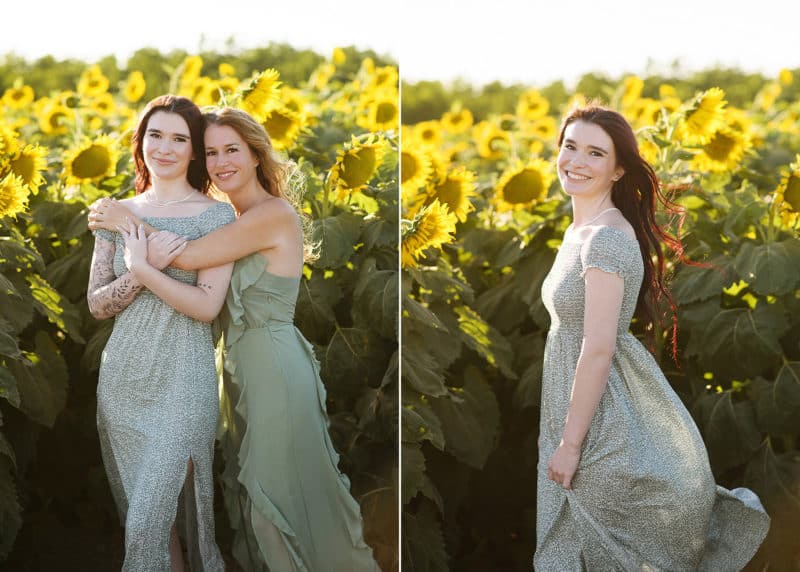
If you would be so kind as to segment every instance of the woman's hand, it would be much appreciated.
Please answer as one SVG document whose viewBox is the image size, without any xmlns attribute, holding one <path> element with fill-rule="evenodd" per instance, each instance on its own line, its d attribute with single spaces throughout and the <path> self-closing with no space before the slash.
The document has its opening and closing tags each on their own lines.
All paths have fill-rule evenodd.
<svg viewBox="0 0 800 572">
<path fill-rule="evenodd" d="M 148 239 L 147 258 L 147 262 L 156 269 L 161 270 L 171 264 L 174 260 L 185 248 L 188 242 L 186 238 L 171 232 L 165 230 L 161 230 L 149 235 Z"/>
<path fill-rule="evenodd" d="M 547 474 L 548 478 L 566 490 L 571 490 L 572 486 L 572 481 L 577 470 L 580 459 L 581 452 L 579 447 L 567 444 L 563 440 L 555 451 L 548 462 Z"/>
<path fill-rule="evenodd" d="M 125 240 L 124 259 L 125 263 L 130 271 L 135 275 L 137 270 L 149 265 L 147 260 L 148 256 L 148 241 L 143 225 L 135 225 L 132 221 L 128 221 L 127 225 L 119 230 Z"/>
<path fill-rule="evenodd" d="M 132 217 L 131 211 L 115 200 L 107 197 L 98 200 L 90 205 L 90 211 L 88 217 L 88 229 L 93 230 L 102 229 L 113 232 L 118 232 L 127 227 L 127 220 Z"/>
</svg>

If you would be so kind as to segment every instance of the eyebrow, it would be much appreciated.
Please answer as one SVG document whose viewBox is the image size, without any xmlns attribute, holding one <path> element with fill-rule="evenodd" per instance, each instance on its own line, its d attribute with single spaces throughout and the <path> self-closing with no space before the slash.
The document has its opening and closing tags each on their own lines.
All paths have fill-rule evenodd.
<svg viewBox="0 0 800 572">
<path fill-rule="evenodd" d="M 609 151 L 601 147 L 593 145 L 588 145 L 589 148 L 603 153 L 607 155 Z M 577 142 L 571 139 L 568 138 L 564 141 L 576 145 L 577 145 Z"/>
<path fill-rule="evenodd" d="M 146 132 L 149 133 L 164 134 L 161 130 L 154 128 L 148 128 Z M 190 135 L 184 134 L 185 133 L 176 132 L 174 135 L 188 139 L 191 139 Z"/>
</svg>

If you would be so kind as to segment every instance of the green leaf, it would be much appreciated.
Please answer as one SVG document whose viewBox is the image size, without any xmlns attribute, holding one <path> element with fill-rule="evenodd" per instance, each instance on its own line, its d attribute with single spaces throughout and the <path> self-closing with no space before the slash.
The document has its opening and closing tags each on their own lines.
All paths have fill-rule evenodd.
<svg viewBox="0 0 800 572">
<path fill-rule="evenodd" d="M 97 328 L 92 334 L 85 347 L 81 362 L 82 368 L 89 373 L 98 372 L 100 365 L 102 352 L 112 332 L 114 323 L 114 319 L 105 319 L 100 322 Z"/>
<path fill-rule="evenodd" d="M 704 399 L 707 403 L 703 406 L 705 410 L 704 436 L 711 464 L 717 474 L 723 473 L 729 469 L 747 462 L 759 447 L 762 439 L 756 423 L 755 410 L 752 401 L 733 401 L 731 391 L 726 391 L 721 394 L 708 394 Z"/>
<path fill-rule="evenodd" d="M 403 395 L 402 424 L 401 437 L 404 442 L 415 442 L 420 443 L 426 439 L 439 450 L 444 450 L 445 444 L 445 439 L 440 421 L 431 407 L 427 396 L 419 394 L 411 390 L 404 390 Z"/>
<path fill-rule="evenodd" d="M 773 435 L 789 435 L 798 433 L 800 429 L 800 362 L 786 362 L 780 370 L 774 382 L 769 382 L 761 378 L 754 379 L 753 386 L 755 393 L 756 410 L 758 425 L 762 430 Z"/>
<path fill-rule="evenodd" d="M 32 320 L 34 314 L 33 305 L 33 299 L 30 292 L 30 288 L 26 280 L 24 279 L 25 273 L 20 272 L 9 279 L 20 298 L 16 299 L 5 296 L 0 297 L 0 318 L 10 324 L 13 332 L 22 332 Z"/>
<path fill-rule="evenodd" d="M 734 262 L 734 268 L 744 280 L 748 282 L 754 291 L 763 295 L 780 295 L 785 294 L 795 289 L 800 282 L 800 239 L 789 239 L 781 242 L 756 245 L 751 242 L 744 242 Z"/>
<path fill-rule="evenodd" d="M 416 513 L 404 512 L 402 519 L 402 556 L 403 568 L 415 572 L 448 572 L 447 554 L 445 548 L 440 521 L 432 504 L 424 502 Z"/>
<path fill-rule="evenodd" d="M 402 442 L 402 461 L 401 502 L 404 506 L 410 500 L 415 497 L 420 490 L 422 485 L 422 481 L 425 475 L 425 458 L 418 443 L 408 442 Z"/>
<path fill-rule="evenodd" d="M 18 358 L 21 354 L 16 336 L 11 335 L 4 331 L 0 331 L 0 354 L 12 358 Z"/>
<path fill-rule="evenodd" d="M 6 367 L 0 367 L 0 397 L 4 398 L 12 405 L 18 409 L 20 405 L 20 397 L 16 379 Z"/>
<path fill-rule="evenodd" d="M 710 322 L 704 333 L 701 354 L 713 370 L 731 378 L 740 380 L 757 375 L 766 369 L 779 363 L 782 352 L 779 339 L 789 326 L 781 310 L 772 305 L 760 302 L 754 310 L 735 308 L 719 312 Z"/>
<path fill-rule="evenodd" d="M 448 331 L 446 327 L 436 315 L 430 310 L 409 296 L 405 296 L 402 301 L 403 311 L 403 323 L 406 324 L 406 320 L 412 320 L 416 322 L 420 325 L 427 326 L 437 329 Z M 404 332 L 406 328 L 404 324 Z"/>
<path fill-rule="evenodd" d="M 398 243 L 398 232 L 396 223 L 392 223 L 384 219 L 372 216 L 364 219 L 364 225 L 363 236 L 365 247 L 368 251 L 380 247 L 395 247 Z"/>
<path fill-rule="evenodd" d="M 46 280 L 37 274 L 31 274 L 26 277 L 30 286 L 34 302 L 34 308 L 42 315 L 64 332 L 68 333 L 73 340 L 80 343 L 85 343 L 80 334 L 81 319 L 77 308 L 48 284 Z"/>
<path fill-rule="evenodd" d="M 17 469 L 16 462 L 16 457 L 13 449 L 11 445 L 6 438 L 4 434 L 0 431 L 0 455 L 4 455 L 10 459 L 15 473 Z"/>
<path fill-rule="evenodd" d="M 413 333 L 406 334 L 404 330 L 401 357 L 402 364 L 401 369 L 401 374 L 404 384 L 407 384 L 417 392 L 431 396 L 443 395 L 447 393 L 444 383 L 444 373 L 441 367 L 427 349 L 427 343 L 426 339 Z"/>
<path fill-rule="evenodd" d="M 324 268 L 338 268 L 346 264 L 354 253 L 354 247 L 358 241 L 361 227 L 361 218 L 347 212 L 338 215 L 319 219 L 313 221 L 313 241 L 320 244 L 320 255 L 314 266 Z"/>
<path fill-rule="evenodd" d="M 398 287 L 397 272 L 393 270 L 376 270 L 374 260 L 368 259 L 361 268 L 359 279 L 354 289 L 352 313 L 354 322 L 371 328 L 387 339 L 396 340 L 398 335 L 397 326 L 397 317 Z"/>
<path fill-rule="evenodd" d="M 513 277 L 509 275 L 503 278 L 502 282 L 485 290 L 474 302 L 475 310 L 488 321 L 501 327 L 504 333 L 515 329 L 525 320 L 529 309 L 517 296 L 518 285 Z"/>
<path fill-rule="evenodd" d="M 22 523 L 21 510 L 18 500 L 15 480 L 12 474 L 12 464 L 10 459 L 0 456 L 0 526 L 0 561 L 4 560 L 10 552 Z"/>
<path fill-rule="evenodd" d="M 500 412 L 494 393 L 476 368 L 468 367 L 464 373 L 464 386 L 459 388 L 452 388 L 447 396 L 429 400 L 440 421 L 446 441 L 445 450 L 467 465 L 476 469 L 481 469 L 495 445 L 499 430 Z"/>
<path fill-rule="evenodd" d="M 451 266 L 444 257 L 439 257 L 437 267 L 421 267 L 414 269 L 409 269 L 408 272 L 413 279 L 424 288 L 433 292 L 438 297 L 448 299 L 457 296 L 466 303 L 470 303 L 474 298 L 474 293 L 472 288 L 468 283 L 460 270 Z"/>
<path fill-rule="evenodd" d="M 498 368 L 505 376 L 511 379 L 518 379 L 512 367 L 513 353 L 509 342 L 493 327 L 482 319 L 480 315 L 468 306 L 459 306 L 453 309 L 458 318 L 458 330 L 462 333 L 462 337 L 466 344 L 478 353 L 491 365 Z"/>
<path fill-rule="evenodd" d="M 60 256 L 48 265 L 44 276 L 51 285 L 70 300 L 77 300 L 85 296 L 93 251 L 93 240 L 82 240 L 80 244 L 72 248 L 65 256 Z"/>
<path fill-rule="evenodd" d="M 368 383 L 368 361 L 371 357 L 367 351 L 368 333 L 364 330 L 356 328 L 337 328 L 330 341 L 324 351 L 321 366 L 321 374 L 326 383 L 348 391 L 361 391 Z"/>
<path fill-rule="evenodd" d="M 17 290 L 12 282 L 2 274 L 0 274 L 0 295 L 7 297 L 13 297 L 19 299 L 23 298 L 22 297 Z"/>
<path fill-rule="evenodd" d="M 44 271 L 44 263 L 40 255 L 34 250 L 29 249 L 22 241 L 22 236 L 11 237 L 5 236 L 0 238 L 0 271 L 7 275 L 11 275 L 10 272 L 18 268 L 28 269 L 38 272 Z"/>
<path fill-rule="evenodd" d="M 726 284 L 730 282 L 728 279 L 726 269 L 728 262 L 725 257 L 718 257 L 709 262 L 714 267 L 708 268 L 686 265 L 677 272 L 671 287 L 672 293 L 676 301 L 681 305 L 701 301 L 719 295 Z"/>
<path fill-rule="evenodd" d="M 298 327 L 308 339 L 318 343 L 325 343 L 331 336 L 336 324 L 334 309 L 343 296 L 342 290 L 334 276 L 325 279 L 323 270 L 315 269 L 312 273 L 310 279 L 301 281 L 296 306 L 296 323 Z"/>
<path fill-rule="evenodd" d="M 41 331 L 36 333 L 35 342 L 36 353 L 29 354 L 30 365 L 17 361 L 11 361 L 8 367 L 16 379 L 19 393 L 21 398 L 20 409 L 24 412 L 34 421 L 47 427 L 52 428 L 59 414 L 66 404 L 68 375 L 66 364 L 58 349 L 46 333 Z"/>
</svg>

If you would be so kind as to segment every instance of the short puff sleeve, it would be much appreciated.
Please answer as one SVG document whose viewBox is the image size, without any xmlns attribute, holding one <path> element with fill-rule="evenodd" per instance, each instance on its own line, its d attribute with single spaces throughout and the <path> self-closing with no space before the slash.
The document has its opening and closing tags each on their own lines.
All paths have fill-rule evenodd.
<svg viewBox="0 0 800 572">
<path fill-rule="evenodd" d="M 622 230 L 604 225 L 591 234 L 582 244 L 580 256 L 582 268 L 580 276 L 584 277 L 587 270 L 591 268 L 597 268 L 608 273 L 615 273 L 624 279 L 628 277 L 634 268 L 634 261 L 633 256 L 639 256 L 638 242 L 630 237 Z"/>
</svg>

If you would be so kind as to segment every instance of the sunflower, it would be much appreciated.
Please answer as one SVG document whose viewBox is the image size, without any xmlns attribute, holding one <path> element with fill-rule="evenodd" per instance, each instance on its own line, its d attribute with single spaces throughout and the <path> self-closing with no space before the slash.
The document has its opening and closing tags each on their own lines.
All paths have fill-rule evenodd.
<svg viewBox="0 0 800 572">
<path fill-rule="evenodd" d="M 328 62 L 326 62 L 321 64 L 314 70 L 309 78 L 309 84 L 316 90 L 322 90 L 326 87 L 336 71 L 335 65 Z"/>
<path fill-rule="evenodd" d="M 14 129 L 7 125 L 0 123 L 0 160 L 4 157 L 13 157 L 18 153 L 20 148 L 19 135 Z"/>
<path fill-rule="evenodd" d="M 779 71 L 778 80 L 781 85 L 786 86 L 793 84 L 793 73 L 788 69 L 784 68 Z"/>
<path fill-rule="evenodd" d="M 220 100 L 220 92 L 218 82 L 208 77 L 199 77 L 190 84 L 186 86 L 187 90 L 183 93 L 200 107 L 211 106 L 215 105 Z"/>
<path fill-rule="evenodd" d="M 681 136 L 691 143 L 705 144 L 714 132 L 722 125 L 724 116 L 725 94 L 720 88 L 714 87 L 695 96 L 684 111 L 684 120 L 681 126 Z"/>
<path fill-rule="evenodd" d="M 433 172 L 433 166 L 430 156 L 422 149 L 412 144 L 402 145 L 400 161 L 401 190 L 404 194 L 413 192 L 426 184 Z"/>
<path fill-rule="evenodd" d="M 651 98 L 639 98 L 628 105 L 625 109 L 625 115 L 631 122 L 635 130 L 640 127 L 656 125 L 661 114 L 662 103 Z"/>
<path fill-rule="evenodd" d="M 555 139 L 557 132 L 557 124 L 555 119 L 551 116 L 545 116 L 525 125 L 524 131 L 527 136 L 532 136 L 544 140 L 550 140 Z"/>
<path fill-rule="evenodd" d="M 360 142 L 353 136 L 350 143 L 345 149 L 339 150 L 336 161 L 330 170 L 330 178 L 331 188 L 336 189 L 338 199 L 343 200 L 348 194 L 361 191 L 373 177 L 381 163 L 385 150 L 385 141 L 370 134 L 365 140 Z"/>
<path fill-rule="evenodd" d="M 413 128 L 413 137 L 420 145 L 426 148 L 436 148 L 440 147 L 443 139 L 442 132 L 442 127 L 440 122 L 435 120 L 429 120 L 415 124 Z"/>
<path fill-rule="evenodd" d="M 221 78 L 228 77 L 232 77 L 236 75 L 236 72 L 234 66 L 228 63 L 223 62 L 218 65 L 218 73 Z"/>
<path fill-rule="evenodd" d="M 362 127 L 371 131 L 387 131 L 397 129 L 399 117 L 399 109 L 397 92 L 393 90 L 383 90 L 378 92 L 365 104 L 360 106 L 360 114 L 357 118 L 357 124 Z"/>
<path fill-rule="evenodd" d="M 721 172 L 735 169 L 750 146 L 750 139 L 748 135 L 725 126 L 715 131 L 699 153 L 693 158 L 691 163 L 693 168 L 700 171 L 713 172 Z"/>
<path fill-rule="evenodd" d="M 453 110 L 446 112 L 442 115 L 441 124 L 444 130 L 456 134 L 463 133 L 469 130 L 475 121 L 473 115 L 469 109 L 461 108 L 462 109 Z"/>
<path fill-rule="evenodd" d="M 546 197 L 549 187 L 553 180 L 550 163 L 540 158 L 533 158 L 526 165 L 519 161 L 511 165 L 501 176 L 496 186 L 494 201 L 499 211 L 525 208 Z"/>
<path fill-rule="evenodd" d="M 498 159 L 503 157 L 509 149 L 511 145 L 511 139 L 510 134 L 491 123 L 486 121 L 482 121 L 473 128 L 473 138 L 475 139 L 479 156 L 488 159 Z"/>
<path fill-rule="evenodd" d="M 8 216 L 16 217 L 16 215 L 24 211 L 26 208 L 29 192 L 25 184 L 21 178 L 13 173 L 9 173 L 0 180 L 0 218 Z"/>
<path fill-rule="evenodd" d="M 47 167 L 47 163 L 46 158 L 47 150 L 37 145 L 26 145 L 9 163 L 12 173 L 17 175 L 30 192 L 37 194 L 39 186 L 46 182 L 43 173 Z"/>
<path fill-rule="evenodd" d="M 407 268 L 415 268 L 420 257 L 425 257 L 423 252 L 430 248 L 441 249 L 442 244 L 453 242 L 457 217 L 435 199 L 432 203 L 428 204 L 417 213 L 411 221 L 404 225 L 402 236 L 402 248 L 401 257 L 403 266 Z"/>
<path fill-rule="evenodd" d="M 624 78 L 621 86 L 620 103 L 620 107 L 624 110 L 636 103 L 636 102 L 641 96 L 644 86 L 644 81 L 636 75 Z"/>
<path fill-rule="evenodd" d="M 366 87 L 369 89 L 383 89 L 388 88 L 393 89 L 397 89 L 399 76 L 397 68 L 393 66 L 383 66 L 374 68 L 374 71 L 370 74 L 369 80 Z"/>
<path fill-rule="evenodd" d="M 469 198 L 475 195 L 475 174 L 460 165 L 434 184 L 430 184 L 427 189 L 428 196 L 446 206 L 451 213 L 455 214 L 460 223 L 466 221 L 468 213 L 476 209 Z"/>
<path fill-rule="evenodd" d="M 800 155 L 797 155 L 794 163 L 790 164 L 788 170 L 783 170 L 781 174 L 781 180 L 775 192 L 775 202 L 783 224 L 789 228 L 794 228 L 800 221 Z"/>
<path fill-rule="evenodd" d="M 124 85 L 124 98 L 130 103 L 136 103 L 144 96 L 146 89 L 146 83 L 143 75 L 141 71 L 135 70 L 130 73 Z"/>
<path fill-rule="evenodd" d="M 39 126 L 42 132 L 49 135 L 60 135 L 68 132 L 68 126 L 74 119 L 74 112 L 69 108 L 59 103 L 51 103 L 43 108 L 38 115 Z"/>
<path fill-rule="evenodd" d="M 763 111 L 767 111 L 772 108 L 775 102 L 782 92 L 781 84 L 777 82 L 771 82 L 767 84 L 756 94 L 755 101 L 757 108 Z"/>
<path fill-rule="evenodd" d="M 183 61 L 178 69 L 180 74 L 180 78 L 181 84 L 194 82 L 193 81 L 200 77 L 204 61 L 200 56 L 195 55 L 193 56 L 187 56 Z"/>
<path fill-rule="evenodd" d="M 91 110 L 102 116 L 107 117 L 116 111 L 116 108 L 113 96 L 109 92 L 104 92 L 92 98 L 89 103 L 89 106 Z"/>
<path fill-rule="evenodd" d="M 83 96 L 94 97 L 106 92 L 109 86 L 109 80 L 102 72 L 99 66 L 95 64 L 86 69 L 82 74 L 78 82 L 77 89 L 78 93 Z"/>
<path fill-rule="evenodd" d="M 263 122 L 271 111 L 281 106 L 279 73 L 276 69 L 269 68 L 263 72 L 257 73 L 250 79 L 242 93 L 241 107 L 258 121 Z"/>
<path fill-rule="evenodd" d="M 116 166 L 119 155 L 116 142 L 107 135 L 103 135 L 92 141 L 88 140 L 76 147 L 66 152 L 64 156 L 64 165 L 67 184 L 78 184 L 96 182 L 104 178 L 113 176 L 116 172 Z"/>
<path fill-rule="evenodd" d="M 34 101 L 34 90 L 29 85 L 21 85 L 7 88 L 2 97 L 2 103 L 8 108 L 17 110 L 22 109 Z"/>
<path fill-rule="evenodd" d="M 341 66 L 346 62 L 347 58 L 345 51 L 340 47 L 335 47 L 333 50 L 331 60 L 336 66 Z"/>
<path fill-rule="evenodd" d="M 292 148 L 295 144 L 297 139 L 305 127 L 305 123 L 302 115 L 285 107 L 274 109 L 268 114 L 262 125 L 270 136 L 273 146 L 278 150 L 287 150 Z"/>
<path fill-rule="evenodd" d="M 663 83 L 659 85 L 659 98 L 663 99 L 667 98 L 671 98 L 678 97 L 675 87 L 670 84 Z"/>
<path fill-rule="evenodd" d="M 533 121 L 546 115 L 549 109 L 549 101 L 537 90 L 533 89 L 523 93 L 519 98 L 516 108 L 516 115 L 525 120 Z"/>
</svg>

